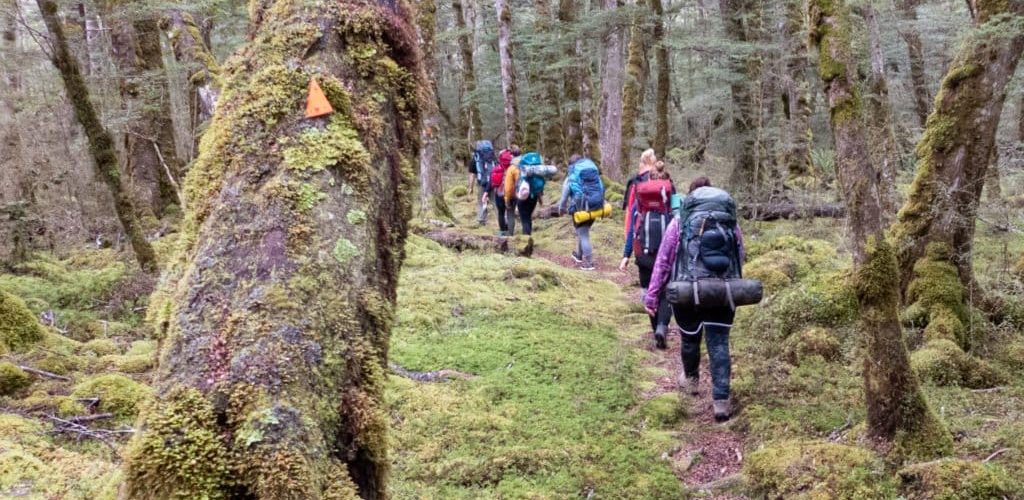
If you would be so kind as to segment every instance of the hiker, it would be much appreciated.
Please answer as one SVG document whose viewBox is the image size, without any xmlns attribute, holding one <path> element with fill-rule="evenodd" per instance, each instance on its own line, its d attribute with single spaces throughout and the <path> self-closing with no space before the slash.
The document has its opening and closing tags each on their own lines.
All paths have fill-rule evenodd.
<svg viewBox="0 0 1024 500">
<path fill-rule="evenodd" d="M 701 176 L 693 181 L 678 214 L 667 227 L 656 259 L 653 272 L 644 304 L 649 315 L 656 316 L 663 291 L 670 280 L 692 283 L 695 296 L 700 280 L 707 277 L 736 278 L 741 276 L 745 253 L 741 231 L 737 223 L 735 202 L 727 192 L 711 186 L 709 178 Z M 729 334 L 736 311 L 732 304 L 710 307 L 699 303 L 693 306 L 673 305 L 674 314 L 681 331 L 681 354 L 683 370 L 678 379 L 680 390 L 695 396 L 699 393 L 698 389 L 701 336 L 705 337 L 708 353 L 712 383 L 713 414 L 716 421 L 727 421 L 731 416 L 730 386 L 731 364 L 729 349 Z"/>
<path fill-rule="evenodd" d="M 520 156 L 518 165 L 514 160 L 505 175 L 505 201 L 508 206 L 514 199 L 519 213 L 523 235 L 532 235 L 532 215 L 538 204 L 542 204 L 543 193 L 546 182 L 545 177 L 552 175 L 556 170 L 553 166 L 544 165 L 541 155 L 536 152 L 529 152 Z"/>
<path fill-rule="evenodd" d="M 478 213 L 477 222 L 482 226 L 486 224 L 487 215 L 491 190 L 491 175 L 493 170 L 497 167 L 498 163 L 492 143 L 487 140 L 481 140 L 476 142 L 472 157 L 472 161 L 476 178 L 476 184 L 480 186 L 480 191 L 481 195 Z"/>
<path fill-rule="evenodd" d="M 671 200 L 676 191 L 663 162 L 657 160 L 653 149 L 648 149 L 641 154 L 638 173 L 627 182 L 626 195 L 623 201 L 625 213 L 625 243 L 619 269 L 624 272 L 631 256 L 635 255 L 635 263 L 638 269 L 642 302 L 649 288 L 656 257 L 665 231 L 671 219 Z M 667 332 L 672 313 L 672 309 L 663 292 L 658 297 L 657 314 L 649 318 L 657 349 L 667 349 Z"/>
<path fill-rule="evenodd" d="M 514 218 L 510 223 L 507 213 L 516 211 L 514 205 L 510 206 L 506 204 L 504 193 L 504 180 L 506 171 L 511 166 L 513 159 L 520 156 L 521 152 L 518 145 L 513 144 L 509 149 L 502 150 L 498 156 L 498 163 L 491 173 L 490 182 L 491 187 L 490 192 L 491 201 L 496 207 L 499 230 L 499 236 L 511 236 L 514 231 Z"/>
<path fill-rule="evenodd" d="M 605 203 L 604 195 L 605 191 L 599 169 L 593 161 L 576 154 L 571 157 L 558 206 L 559 213 L 570 213 L 574 215 L 573 222 L 577 238 L 577 248 L 571 252 L 572 259 L 579 265 L 579 269 L 588 271 L 595 269 L 593 258 L 593 249 L 589 238 L 590 229 L 596 219 L 592 217 L 575 217 L 578 212 L 589 213 L 593 211 L 603 210 Z"/>
</svg>

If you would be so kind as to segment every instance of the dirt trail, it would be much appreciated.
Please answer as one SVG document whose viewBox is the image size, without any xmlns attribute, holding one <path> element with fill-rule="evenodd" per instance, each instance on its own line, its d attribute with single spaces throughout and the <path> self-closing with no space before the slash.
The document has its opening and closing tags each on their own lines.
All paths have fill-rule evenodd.
<svg viewBox="0 0 1024 500">
<path fill-rule="evenodd" d="M 710 378 L 707 367 L 706 351 L 702 349 L 701 377 L 698 396 L 681 395 L 686 416 L 679 428 L 680 444 L 676 452 L 670 457 L 675 474 L 691 493 L 703 493 L 701 498 L 724 500 L 747 499 L 742 495 L 723 491 L 736 482 L 744 456 L 744 443 L 742 434 L 732 429 L 730 423 L 720 424 L 715 422 L 712 414 Z M 680 331 L 673 326 L 670 330 L 667 350 L 659 350 L 654 347 L 650 332 L 633 342 L 634 346 L 650 353 L 643 358 L 646 366 L 659 368 L 663 374 L 655 380 L 655 386 L 641 394 L 643 400 L 678 391 L 676 378 L 682 369 L 680 354 Z M 595 273 L 621 286 L 623 291 L 623 300 L 632 302 L 638 299 L 635 267 L 631 264 L 627 274 L 616 269 L 619 262 L 597 257 Z M 534 255 L 574 270 L 578 265 L 567 255 L 558 255 L 538 248 Z M 649 330 L 649 324 L 638 324 L 636 329 Z"/>
</svg>

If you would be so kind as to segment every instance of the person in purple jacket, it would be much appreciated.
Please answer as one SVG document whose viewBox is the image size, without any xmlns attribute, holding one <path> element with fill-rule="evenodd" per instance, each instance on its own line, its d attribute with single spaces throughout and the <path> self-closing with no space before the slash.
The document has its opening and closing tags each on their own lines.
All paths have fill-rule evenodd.
<svg viewBox="0 0 1024 500">
<path fill-rule="evenodd" d="M 673 312 L 681 332 L 681 354 L 683 370 L 678 379 L 680 390 L 695 396 L 699 394 L 698 388 L 701 336 L 705 338 L 708 352 L 712 385 L 713 410 L 715 419 L 720 422 L 728 420 L 731 416 L 730 386 L 731 372 L 731 361 L 729 351 L 729 334 L 736 311 L 730 306 L 697 309 L 673 304 Z M 656 315 L 660 295 L 669 281 L 678 278 L 673 275 L 677 272 L 676 261 L 680 251 L 680 217 L 675 217 L 666 229 L 656 258 L 652 275 L 644 302 L 645 308 L 650 315 Z M 689 197 L 693 197 L 696 190 L 707 188 L 698 195 L 715 190 L 719 195 L 726 193 L 712 187 L 709 178 L 701 176 L 694 180 L 689 187 Z M 741 232 L 737 223 L 734 230 L 736 248 L 732 249 L 738 257 L 740 264 L 746 259 Z"/>
</svg>

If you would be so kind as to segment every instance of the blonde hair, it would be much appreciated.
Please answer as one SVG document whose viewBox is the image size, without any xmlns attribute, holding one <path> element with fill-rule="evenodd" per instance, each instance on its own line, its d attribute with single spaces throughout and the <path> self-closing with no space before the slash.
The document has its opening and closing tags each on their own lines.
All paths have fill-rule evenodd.
<svg viewBox="0 0 1024 500">
<path fill-rule="evenodd" d="M 657 158 L 653 149 L 647 149 L 641 154 L 640 159 L 639 173 L 643 173 L 652 170 L 656 167 Z"/>
<path fill-rule="evenodd" d="M 666 170 L 666 164 L 662 161 L 656 161 L 654 168 L 651 172 L 650 177 L 652 180 L 667 179 L 671 179 L 669 174 Z"/>
</svg>

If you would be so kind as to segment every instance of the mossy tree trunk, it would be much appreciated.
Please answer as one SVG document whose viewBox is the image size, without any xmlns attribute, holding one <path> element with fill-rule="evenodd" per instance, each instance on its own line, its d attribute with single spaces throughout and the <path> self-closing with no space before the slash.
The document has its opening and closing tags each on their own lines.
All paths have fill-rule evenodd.
<svg viewBox="0 0 1024 500">
<path fill-rule="evenodd" d="M 671 70 L 668 49 L 665 43 L 665 17 L 663 5 L 661 0 L 650 0 L 650 6 L 655 17 L 652 36 L 655 52 L 655 59 L 658 69 L 655 93 L 655 133 L 652 146 L 658 158 L 664 158 L 669 138 L 669 122 L 668 115 L 671 81 Z"/>
<path fill-rule="evenodd" d="M 601 94 L 598 136 L 602 171 L 618 180 L 624 180 L 624 166 L 621 166 L 623 92 L 625 55 L 623 50 L 625 42 L 623 27 L 615 20 L 603 36 L 601 68 Z M 613 12 L 619 8 L 621 0 L 601 0 L 601 5 L 606 11 Z"/>
<path fill-rule="evenodd" d="M 554 53 L 545 47 L 542 54 L 542 67 L 537 79 L 541 85 L 543 104 L 531 114 L 539 121 L 539 127 L 541 131 L 541 139 L 538 145 L 539 149 L 546 152 L 550 162 L 565 162 L 572 153 L 565 149 L 565 129 L 562 124 L 563 108 L 560 90 L 560 82 L 558 72 L 549 70 L 557 61 Z M 536 18 L 535 27 L 536 33 L 546 37 L 552 46 L 557 46 L 559 34 L 553 25 L 554 18 L 547 0 L 534 0 Z"/>
<path fill-rule="evenodd" d="M 916 24 L 918 20 L 917 10 L 920 0 L 898 0 L 896 2 L 901 23 L 900 33 L 907 46 L 908 56 L 910 64 L 910 74 L 914 100 L 914 106 L 919 123 L 923 127 L 931 110 L 931 97 L 927 86 L 922 41 Z"/>
<path fill-rule="evenodd" d="M 498 22 L 498 43 L 505 127 L 505 133 L 506 147 L 512 144 L 523 134 L 519 120 L 518 92 L 512 48 L 511 32 L 512 28 L 512 11 L 508 0 L 495 0 L 495 6 Z"/>
<path fill-rule="evenodd" d="M 909 283 L 911 270 L 929 242 L 944 242 L 954 250 L 953 259 L 964 285 L 973 287 L 972 248 L 977 210 L 988 168 L 995 146 L 995 136 L 1006 96 L 1006 87 L 1014 72 L 1024 49 L 1024 32 L 1005 15 L 1024 13 L 1024 1 L 976 1 L 976 29 L 964 40 L 942 82 L 923 135 L 917 146 L 916 175 L 892 232 L 898 247 L 903 289 Z"/>
<path fill-rule="evenodd" d="M 623 98 L 621 133 L 619 165 L 624 178 L 629 176 L 634 167 L 634 141 L 638 116 L 642 109 L 646 81 L 647 55 L 645 45 L 646 34 L 642 26 L 639 16 L 635 15 L 630 32 L 630 41 L 628 45 L 624 87 L 622 92 Z"/>
<path fill-rule="evenodd" d="M 482 137 L 482 122 L 475 94 L 476 90 L 476 78 L 473 46 L 471 41 L 474 28 L 466 23 L 466 12 L 462 0 L 453 0 L 452 7 L 458 32 L 457 41 L 463 71 L 462 78 L 462 94 L 464 98 L 462 104 L 462 113 L 466 126 L 465 148 L 461 148 L 467 156 L 472 143 Z"/>
<path fill-rule="evenodd" d="M 731 176 L 731 182 L 733 189 L 741 193 L 749 194 L 753 191 L 758 168 L 757 125 L 757 115 L 760 106 L 755 102 L 753 90 L 763 84 L 760 58 L 756 46 L 759 38 L 761 15 L 759 8 L 752 0 L 720 0 L 720 9 L 726 36 L 743 49 L 730 56 L 730 68 L 733 72 L 730 85 L 730 89 L 734 106 L 733 115 L 733 129 L 738 149 L 735 154 Z"/>
<path fill-rule="evenodd" d="M 807 77 L 808 59 L 807 49 L 804 37 L 804 9 L 802 0 L 787 0 L 785 4 L 785 17 L 783 21 L 783 30 L 782 79 L 782 109 L 785 120 L 784 136 L 785 142 L 781 160 L 786 169 L 788 177 L 792 179 L 813 175 L 813 163 L 810 153 L 810 146 L 812 139 L 811 120 L 813 112 L 810 99 L 811 88 Z"/>
<path fill-rule="evenodd" d="M 163 29 L 167 32 L 173 54 L 176 62 L 184 67 L 188 75 L 189 89 L 188 94 L 189 126 L 192 136 L 192 151 L 187 160 L 191 160 L 197 152 L 203 126 L 212 118 L 220 88 L 220 66 L 206 45 L 199 25 L 191 13 L 176 9 L 169 12 L 163 22 Z"/>
<path fill-rule="evenodd" d="M 566 154 L 584 153 L 583 144 L 583 128 L 581 108 L 582 104 L 581 91 L 582 65 L 589 64 L 577 56 L 576 49 L 577 35 L 572 35 L 575 37 L 572 43 L 567 43 L 564 56 L 571 61 L 562 72 L 563 83 L 564 109 L 562 124 L 564 138 L 563 147 Z M 558 15 L 558 20 L 563 27 L 573 24 L 576 20 L 576 9 L 578 8 L 576 0 L 559 0 Z"/>
<path fill-rule="evenodd" d="M 51 40 L 51 59 L 61 76 L 68 97 L 71 102 L 77 120 L 84 129 L 97 174 L 109 188 L 113 197 L 115 211 L 132 247 L 139 265 L 146 272 L 154 274 L 157 270 L 156 257 L 152 247 L 145 237 L 138 221 L 131 197 L 122 181 L 115 144 L 110 133 L 102 124 L 96 109 L 91 101 L 89 89 L 85 82 L 78 62 L 70 52 L 56 3 L 50 0 L 36 0 Z"/>
<path fill-rule="evenodd" d="M 866 347 L 864 370 L 867 422 L 870 435 L 894 442 L 898 454 L 920 458 L 946 450 L 952 442 L 941 423 L 928 407 L 911 367 L 899 320 L 899 288 L 896 257 L 885 236 L 884 210 L 879 189 L 879 171 L 872 163 L 863 160 L 868 157 L 868 139 L 865 130 L 862 99 L 856 84 L 857 64 L 851 42 L 850 13 L 843 3 L 830 0 L 815 0 L 807 3 L 811 43 L 819 49 L 819 72 L 828 102 L 836 152 L 836 173 L 848 208 L 854 261 L 854 282 Z"/>
<path fill-rule="evenodd" d="M 870 91 L 866 99 L 865 115 L 871 118 L 868 122 L 868 130 L 871 159 L 878 166 L 880 177 L 879 185 L 884 221 L 887 225 L 892 221 L 899 206 L 896 189 L 896 178 L 900 157 L 900 153 L 894 125 L 895 119 L 889 96 L 888 84 L 885 72 L 885 60 L 877 17 L 877 13 L 873 5 L 867 3 L 859 8 L 861 15 L 864 19 L 867 27 L 870 65 L 871 70 L 867 87 Z"/>
<path fill-rule="evenodd" d="M 163 343 L 160 367 L 155 375 L 156 402 L 141 418 L 139 432 L 128 448 L 125 473 L 127 494 L 135 498 L 225 498 L 290 499 L 385 498 L 388 466 L 383 400 L 389 335 L 414 186 L 414 171 L 420 132 L 420 61 L 413 19 L 403 2 L 350 0 L 326 3 L 309 0 L 267 1 L 252 4 L 250 39 L 223 69 L 224 84 L 220 102 L 185 184 L 187 207 L 178 251 L 151 302 L 150 317 Z M 304 117 L 308 81 L 317 78 L 335 112 L 313 120 Z"/>
<path fill-rule="evenodd" d="M 179 202 L 176 184 L 184 169 L 178 158 L 170 104 L 170 95 L 162 55 L 159 24 L 152 12 L 134 12 L 147 9 L 136 6 L 132 9 L 107 10 L 106 17 L 111 28 L 111 46 L 114 61 L 120 71 L 119 82 L 123 109 L 127 117 L 123 139 L 125 150 L 125 172 L 128 176 L 139 208 L 146 209 L 158 218 L 162 216 L 167 206 Z M 129 20 L 128 16 L 140 16 Z"/>
<path fill-rule="evenodd" d="M 594 102 L 594 91 L 592 83 L 592 69 L 590 64 L 584 56 L 584 40 L 577 38 L 575 45 L 575 52 L 579 60 L 583 61 L 580 67 L 579 82 L 579 105 L 581 112 L 580 120 L 581 124 L 581 138 L 583 154 L 593 159 L 602 158 L 598 117 L 595 111 Z"/>
<path fill-rule="evenodd" d="M 445 200 L 442 174 L 439 161 L 440 109 L 437 99 L 437 76 L 435 46 L 437 0 L 419 0 L 417 4 L 417 27 L 421 49 L 424 73 L 424 87 L 422 93 L 422 102 L 420 106 L 423 116 L 423 123 L 421 131 L 421 148 L 419 162 L 420 192 L 420 216 L 453 220 L 453 215 Z"/>
</svg>

